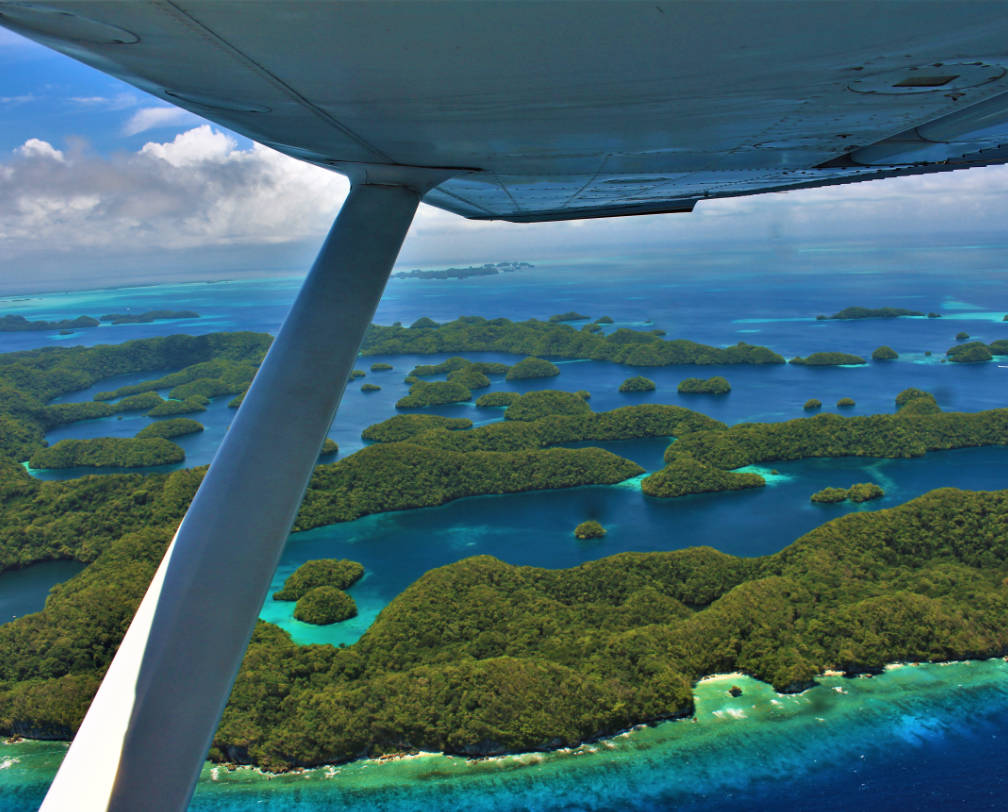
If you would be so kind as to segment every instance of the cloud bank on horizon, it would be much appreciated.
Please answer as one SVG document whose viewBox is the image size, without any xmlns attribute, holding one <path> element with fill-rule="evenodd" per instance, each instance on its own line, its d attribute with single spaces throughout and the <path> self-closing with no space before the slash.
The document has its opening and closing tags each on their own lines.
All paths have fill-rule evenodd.
<svg viewBox="0 0 1008 812">
<path fill-rule="evenodd" d="M 252 143 L 243 146 L 234 136 L 203 123 L 164 141 L 148 141 L 135 151 L 100 155 L 73 139 L 62 149 L 42 139 L 29 138 L 0 163 L 0 260 L 6 268 L 30 275 L 60 266 L 70 279 L 73 266 L 128 266 L 140 275 L 147 264 L 161 270 L 176 256 L 179 276 L 214 274 L 223 250 L 231 254 L 229 267 L 262 268 L 264 247 L 272 264 L 285 265 L 294 270 L 326 232 L 349 187 L 343 177 Z M 573 250 L 620 254 L 630 249 L 659 251 L 680 243 L 775 238 L 813 239 L 864 238 L 892 233 L 925 235 L 952 229 L 1000 230 L 1008 166 L 701 203 L 693 214 L 527 225 L 475 222 L 423 206 L 404 250 L 404 261 L 419 263 L 491 261 L 520 254 L 527 258 L 560 256 Z M 134 111 L 124 129 L 138 132 L 192 115 L 171 107 Z"/>
</svg>

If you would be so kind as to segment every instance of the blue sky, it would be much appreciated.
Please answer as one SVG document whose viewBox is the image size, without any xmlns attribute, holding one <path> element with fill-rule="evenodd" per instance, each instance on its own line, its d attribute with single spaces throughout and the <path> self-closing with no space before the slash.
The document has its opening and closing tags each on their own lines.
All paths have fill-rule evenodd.
<svg viewBox="0 0 1008 812">
<path fill-rule="evenodd" d="M 256 273 L 300 272 L 308 267 L 348 188 L 343 177 L 290 159 L 0 28 L 0 283 L 0 292 L 97 287 L 110 284 L 227 277 Z M 926 240 L 935 235 L 962 233 L 995 239 L 1003 232 L 1008 167 L 994 168 L 702 203 L 693 214 L 527 225 L 473 222 L 423 206 L 400 255 L 400 267 L 439 266 L 520 259 L 534 262 L 565 257 L 618 257 L 633 251 L 659 256 L 685 244 L 714 249 L 721 243 L 751 241 Z"/>
</svg>

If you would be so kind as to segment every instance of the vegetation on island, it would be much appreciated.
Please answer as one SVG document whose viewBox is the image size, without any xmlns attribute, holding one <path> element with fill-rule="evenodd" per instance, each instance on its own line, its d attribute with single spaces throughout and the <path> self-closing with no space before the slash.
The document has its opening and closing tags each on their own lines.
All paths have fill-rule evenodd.
<svg viewBox="0 0 1008 812">
<path fill-rule="evenodd" d="M 575 393 L 576 395 L 586 401 L 591 401 L 591 393 L 586 390 L 577 390 Z"/>
<path fill-rule="evenodd" d="M 932 415 L 942 412 L 933 395 L 920 389 L 911 387 L 902 391 L 894 400 L 899 414 L 904 417 L 914 415 Z"/>
<path fill-rule="evenodd" d="M 729 383 L 723 376 L 714 376 L 708 379 L 704 379 L 692 377 L 682 380 L 677 387 L 677 391 L 681 394 L 702 394 L 721 395 L 729 393 L 732 389 Z"/>
<path fill-rule="evenodd" d="M 98 326 L 100 322 L 92 317 L 82 316 L 72 319 L 65 319 L 57 321 L 29 320 L 23 316 L 7 314 L 0 317 L 0 332 L 14 332 L 60 330 L 72 330 Z"/>
<path fill-rule="evenodd" d="M 654 381 L 643 376 L 634 376 L 624 380 L 619 387 L 619 392 L 624 393 L 633 393 L 655 391 L 656 386 Z"/>
<path fill-rule="evenodd" d="M 548 321 L 552 323 L 578 321 L 585 320 L 589 320 L 591 317 L 574 311 L 569 311 L 561 314 L 556 314 L 549 317 Z"/>
<path fill-rule="evenodd" d="M 99 345 L 91 347 L 49 347 L 0 355 L 0 460 L 28 460 L 45 446 L 45 432 L 52 427 L 74 420 L 108 416 L 122 409 L 143 406 L 131 397 L 159 388 L 146 384 L 109 393 L 106 400 L 121 399 L 119 403 L 66 403 L 46 406 L 52 399 L 88 388 L 110 377 L 139 373 L 162 375 L 167 368 L 185 370 L 185 382 L 199 376 L 190 373 L 205 362 L 217 361 L 256 365 L 272 340 L 265 334 L 239 332 L 196 336 L 180 335 L 130 341 L 117 345 Z M 99 444 L 91 443 L 87 456 L 94 454 L 108 464 L 117 466 L 121 462 L 147 464 L 182 461 L 181 449 L 166 441 L 149 439 L 122 439 L 117 442 L 106 442 L 102 451 Z M 152 416 L 169 413 L 165 407 L 177 406 L 189 411 L 203 410 L 197 395 L 187 402 L 164 401 L 147 413 Z M 57 456 L 61 458 L 46 463 L 68 464 L 63 447 Z M 47 546 L 27 543 L 25 549 L 29 551 Z M 70 457 L 86 450 L 77 448 Z M 152 443 L 160 449 L 152 454 Z M 22 482 L 18 488 L 29 487 Z M 34 481 L 24 473 L 29 483 Z"/>
<path fill-rule="evenodd" d="M 158 418 L 184 414 L 191 414 L 205 411 L 210 399 L 196 395 L 180 400 L 167 399 L 155 406 L 147 412 L 147 416 Z M 239 395 L 229 403 L 229 407 L 237 408 L 241 401 L 243 395 Z"/>
<path fill-rule="evenodd" d="M 158 320 L 174 320 L 199 318 L 200 314 L 190 310 L 155 310 L 137 314 L 131 313 L 120 313 L 106 314 L 99 317 L 100 321 L 117 325 L 121 324 L 148 323 Z"/>
<path fill-rule="evenodd" d="M 849 397 L 843 397 L 837 400 L 836 406 L 839 408 L 851 408 L 856 405 L 856 401 Z"/>
<path fill-rule="evenodd" d="M 898 353 L 890 347 L 886 345 L 882 345 L 874 350 L 871 356 L 873 361 L 885 361 L 894 360 L 899 357 Z"/>
<path fill-rule="evenodd" d="M 369 446 L 333 464 L 318 466 L 308 486 L 294 529 L 301 530 L 337 522 L 348 521 L 373 513 L 439 505 L 465 496 L 511 493 L 598 484 L 613 484 L 643 473 L 643 469 L 635 463 L 598 448 L 556 448 L 507 451 L 457 451 L 416 444 L 418 437 L 411 442 L 383 443 Z M 448 435 L 471 433 L 446 431 Z"/>
<path fill-rule="evenodd" d="M 534 420 L 507 420 L 490 423 L 464 431 L 450 431 L 435 429 L 413 436 L 409 442 L 435 449 L 446 449 L 463 452 L 478 451 L 510 451 L 545 448 L 562 444 L 653 437 L 678 436 L 705 429 L 726 429 L 725 424 L 697 412 L 680 407 L 661 404 L 641 404 L 599 413 L 587 411 L 571 415 L 550 415 Z"/>
<path fill-rule="evenodd" d="M 204 426 L 197 421 L 187 418 L 172 418 L 152 423 L 140 430 L 135 436 L 140 439 L 160 437 L 166 439 L 198 433 L 204 431 Z"/>
<path fill-rule="evenodd" d="M 754 473 L 742 473 L 726 470 L 701 462 L 688 452 L 666 454 L 666 464 L 664 468 L 642 480 L 641 491 L 648 496 L 666 498 L 702 493 L 732 491 L 761 487 L 766 484 L 763 477 Z"/>
<path fill-rule="evenodd" d="M 351 618 L 357 615 L 357 607 L 353 598 L 342 590 L 332 586 L 318 586 L 308 591 L 297 601 L 292 616 L 297 620 L 316 625 L 327 625 Z"/>
<path fill-rule="evenodd" d="M 612 317 L 605 315 L 595 320 L 595 324 L 610 324 L 614 323 L 614 319 Z M 1008 318 L 1005 319 L 1008 320 Z"/>
<path fill-rule="evenodd" d="M 426 749 L 473 755 L 568 745 L 644 722 L 688 714 L 692 707 L 690 685 L 703 674 L 741 670 L 785 690 L 800 690 L 829 667 L 855 673 L 879 671 L 885 663 L 995 656 L 1008 645 L 1008 612 L 1004 598 L 1008 492 L 972 493 L 944 488 L 894 509 L 849 515 L 825 524 L 773 556 L 737 558 L 704 548 L 650 554 L 626 553 L 563 571 L 510 566 L 484 555 L 430 571 L 392 602 L 358 644 L 344 648 L 296 645 L 278 627 L 259 623 L 215 739 L 211 757 L 281 770 L 406 750 Z M 0 733 L 69 739 L 80 720 L 172 533 L 166 528 L 135 531 L 113 541 L 94 565 L 52 593 L 44 611 L 0 627 Z"/>
<path fill-rule="evenodd" d="M 913 389 L 900 394 L 904 402 L 896 414 L 844 417 L 834 414 L 824 414 L 777 423 L 743 423 L 724 429 L 711 429 L 676 435 L 677 439 L 665 452 L 666 463 L 682 466 L 681 458 L 688 454 L 697 462 L 726 471 L 767 462 L 827 457 L 859 456 L 902 458 L 921 456 L 929 451 L 1008 444 L 1008 409 L 997 409 L 974 413 L 943 413 L 931 395 L 912 396 Z M 646 493 L 651 477 L 658 477 L 660 485 L 678 475 L 678 470 L 665 474 L 659 471 L 641 482 Z"/>
<path fill-rule="evenodd" d="M 512 381 L 514 380 L 535 379 L 558 376 L 560 372 L 559 368 L 550 362 L 533 356 L 528 356 L 511 367 L 507 373 L 506 380 Z"/>
<path fill-rule="evenodd" d="M 998 656 L 1008 647 L 1008 607 L 1002 582 L 1006 576 L 1008 493 L 968 493 L 944 488 L 895 509 L 846 515 L 810 532 L 777 554 L 750 559 L 733 557 L 705 548 L 653 553 L 625 553 L 564 571 L 512 566 L 485 555 L 429 571 L 390 604 L 358 643 L 343 649 L 295 646 L 281 630 L 260 624 L 213 743 L 212 758 L 245 761 L 278 770 L 418 749 L 474 756 L 569 746 L 643 722 L 685 716 L 693 712 L 692 683 L 706 674 L 742 671 L 786 692 L 806 689 L 826 669 L 850 674 L 879 672 L 887 662 Z M 262 698 L 279 684 L 283 695 Z"/>
<path fill-rule="evenodd" d="M 533 421 L 552 416 L 574 416 L 591 414 L 592 410 L 586 401 L 577 394 L 558 390 L 539 390 L 520 395 L 509 405 L 505 414 L 505 420 Z"/>
<path fill-rule="evenodd" d="M 81 467 L 100 467 L 136 468 L 178 463 L 185 459 L 184 451 L 177 445 L 164 438 L 128 438 L 107 437 L 88 439 L 68 439 L 62 440 L 47 448 L 40 449 L 31 455 L 28 465 L 34 469 L 63 469 Z"/>
<path fill-rule="evenodd" d="M 845 501 L 860 503 L 880 498 L 885 495 L 884 490 L 875 483 L 856 483 L 848 488 L 828 487 L 814 493 L 809 499 L 815 503 L 837 503 Z"/>
<path fill-rule="evenodd" d="M 259 623 L 211 749 L 211 757 L 279 770 L 420 748 L 472 755 L 566 746 L 642 723 L 691 713 L 693 683 L 705 674 L 739 670 L 769 682 L 779 690 L 801 690 L 826 668 L 869 673 L 894 660 L 922 661 L 991 656 L 1008 651 L 1008 534 L 1008 492 L 968 493 L 945 488 L 891 510 L 852 514 L 818 528 L 771 557 L 737 558 L 704 548 L 651 554 L 629 553 L 566 570 L 514 567 L 483 555 L 428 572 L 389 605 L 359 642 L 347 647 L 298 646 L 278 627 Z M 202 475 L 202 470 L 84 477 L 66 482 L 39 482 L 14 462 L 19 451 L 41 448 L 47 402 L 61 386 L 81 388 L 75 369 L 58 353 L 36 357 L 25 373 L 0 355 L 0 567 L 68 556 L 93 563 L 72 580 L 53 589 L 43 611 L 0 626 L 0 734 L 63 739 L 72 735 Z M 643 472 L 640 467 L 600 449 L 546 448 L 557 443 L 639 436 L 675 436 L 666 458 L 695 479 L 749 476 L 729 469 L 768 460 L 840 455 L 913 456 L 935 449 L 1008 442 L 1008 409 L 968 414 L 942 413 L 930 395 L 903 391 L 897 414 L 865 417 L 822 415 L 782 423 L 727 426 L 690 410 L 654 404 L 501 422 L 460 431 L 438 426 L 409 436 L 409 441 L 381 443 L 316 471 L 298 519 L 298 530 L 383 510 L 438 504 L 463 495 L 618 481 Z M 161 373 L 172 364 L 140 370 Z M 36 388 L 43 373 L 50 388 Z"/>
<path fill-rule="evenodd" d="M 1008 339 L 999 339 L 989 343 L 988 347 L 993 356 L 1001 356 L 1008 355 Z"/>
<path fill-rule="evenodd" d="M 466 418 L 453 418 L 436 415 L 418 414 L 394 415 L 382 422 L 369 426 L 362 431 L 362 439 L 373 442 L 400 442 L 433 429 L 458 430 L 472 428 L 472 421 Z"/>
<path fill-rule="evenodd" d="M 817 352 L 804 357 L 795 357 L 788 362 L 795 365 L 818 366 L 855 365 L 865 364 L 866 360 L 860 356 L 852 354 L 839 352 Z"/>
<path fill-rule="evenodd" d="M 881 308 L 871 308 L 852 306 L 844 309 L 830 316 L 821 315 L 817 316 L 817 320 L 836 320 L 882 318 L 895 318 L 907 316 L 925 316 L 922 312 L 900 308 L 885 307 Z"/>
<path fill-rule="evenodd" d="M 322 457 L 327 457 L 338 453 L 339 447 L 335 441 L 328 437 L 325 437 L 319 456 Z"/>
<path fill-rule="evenodd" d="M 474 361 L 458 356 L 453 356 L 437 364 L 426 364 L 415 366 L 409 375 L 417 377 L 428 377 L 451 373 L 459 371 L 472 370 L 479 372 L 486 376 L 506 375 L 510 369 L 510 365 L 497 362 Z"/>
<path fill-rule="evenodd" d="M 447 381 L 458 384 L 470 390 L 475 390 L 487 388 L 491 385 L 490 379 L 473 365 L 462 369 L 458 369 L 448 374 Z"/>
<path fill-rule="evenodd" d="M 582 331 L 568 324 L 544 322 L 533 319 L 524 322 L 468 316 L 421 330 L 399 326 L 371 325 L 361 346 L 364 356 L 400 353 L 503 352 L 513 354 L 608 361 L 636 366 L 661 366 L 677 364 L 713 365 L 718 364 L 785 364 L 784 358 L 765 347 L 749 345 L 743 342 L 722 349 L 681 339 L 665 340 L 651 332 L 620 328 L 607 335 Z"/>
<path fill-rule="evenodd" d="M 837 487 L 827 487 L 812 494 L 809 500 L 814 503 L 833 504 L 842 502 L 847 500 L 848 496 L 848 489 Z"/>
<path fill-rule="evenodd" d="M 982 342 L 976 341 L 950 347 L 946 352 L 947 360 L 958 363 L 976 363 L 989 361 L 993 359 L 993 354 L 988 346 Z"/>
<path fill-rule="evenodd" d="M 145 411 L 149 415 L 155 410 L 160 408 L 165 402 L 157 393 L 149 392 L 125 397 L 114 403 L 92 401 L 59 403 L 44 407 L 45 424 L 50 428 L 84 420 L 98 419 L 132 411 Z"/>
<path fill-rule="evenodd" d="M 819 409 L 822 407 L 822 402 L 818 399 L 813 398 L 806 401 L 802 408 L 806 411 L 811 411 Z"/>
<path fill-rule="evenodd" d="M 395 278 L 440 279 L 461 279 L 473 276 L 481 276 L 496 275 L 502 272 L 513 272 L 534 267 L 530 262 L 499 262 L 495 263 L 489 263 L 479 266 L 470 266 L 463 268 L 452 267 L 445 269 L 431 270 L 415 269 L 403 272 L 395 272 L 391 276 Z"/>
<path fill-rule="evenodd" d="M 880 498 L 885 495 L 884 491 L 877 483 L 857 483 L 851 486 L 848 490 L 848 499 L 853 502 L 860 503 Z"/>
<path fill-rule="evenodd" d="M 499 391 L 485 394 L 476 399 L 475 406 L 480 408 L 503 407 L 507 407 L 520 397 L 520 393 L 512 392 Z"/>
<path fill-rule="evenodd" d="M 420 317 L 410 325 L 410 329 L 425 329 L 436 328 L 440 327 L 439 323 L 427 317 Z"/>
<path fill-rule="evenodd" d="M 424 381 L 420 380 L 412 384 L 408 395 L 396 401 L 396 409 L 419 408 L 452 403 L 469 401 L 472 395 L 469 389 L 459 383 L 444 381 Z"/>
<path fill-rule="evenodd" d="M 956 334 L 955 339 L 958 341 L 963 341 L 969 339 L 970 335 L 965 331 L 961 331 Z"/>
<path fill-rule="evenodd" d="M 370 365 L 370 371 L 373 372 L 386 371 L 390 371 L 394 369 L 393 365 L 388 363 L 382 362 L 377 362 Z"/>
<path fill-rule="evenodd" d="M 275 600 L 288 601 L 297 601 L 314 588 L 325 586 L 346 590 L 362 578 L 364 573 L 364 567 L 360 563 L 345 559 L 316 559 L 305 562 L 285 580 L 283 588 L 272 595 Z"/>
<path fill-rule="evenodd" d="M 175 372 L 135 384 L 123 386 L 113 390 L 100 392 L 93 397 L 97 401 L 108 401 L 132 395 L 167 390 L 170 398 L 183 401 L 195 397 L 207 399 L 227 394 L 234 395 L 245 391 L 256 373 L 259 361 L 268 344 L 255 342 L 248 353 L 238 358 L 220 357 L 188 365 Z"/>
<path fill-rule="evenodd" d="M 362 370 L 358 369 L 353 369 L 350 373 L 350 379 L 352 380 L 360 378 L 365 377 L 366 373 Z"/>
<path fill-rule="evenodd" d="M 580 540 L 589 540 L 604 537 L 607 533 L 606 529 L 596 520 L 587 520 L 577 525 L 574 531 L 574 536 Z"/>
<path fill-rule="evenodd" d="M 366 393 L 376 392 L 381 390 L 381 386 L 370 383 L 365 383 L 360 388 L 361 392 Z"/>
</svg>

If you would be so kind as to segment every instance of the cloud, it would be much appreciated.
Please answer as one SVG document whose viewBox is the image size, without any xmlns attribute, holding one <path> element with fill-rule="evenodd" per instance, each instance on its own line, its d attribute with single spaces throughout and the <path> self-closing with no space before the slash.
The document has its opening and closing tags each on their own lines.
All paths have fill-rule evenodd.
<svg viewBox="0 0 1008 812">
<path fill-rule="evenodd" d="M 22 94 L 24 95 L 12 96 L 6 96 L 0 97 L 0 104 L 7 106 L 16 106 L 36 101 L 37 97 L 32 94 Z"/>
<path fill-rule="evenodd" d="M 123 134 L 130 136 L 154 129 L 168 127 L 175 127 L 200 121 L 199 117 L 185 110 L 175 107 L 147 107 L 139 110 L 133 114 L 123 127 Z"/>
<path fill-rule="evenodd" d="M 48 142 L 35 138 L 31 138 L 14 150 L 15 154 L 26 159 L 38 159 L 44 161 L 55 161 L 59 163 L 65 163 L 65 157 L 63 152 L 55 148 Z"/>
<path fill-rule="evenodd" d="M 244 145 L 231 135 L 204 124 L 164 141 L 151 140 L 135 151 L 112 155 L 92 155 L 82 143 L 60 149 L 41 139 L 31 138 L 0 163 L 0 265 L 5 289 L 37 290 L 45 280 L 64 279 L 64 286 L 105 284 L 128 270 L 131 282 L 175 278 L 206 278 L 243 270 L 305 270 L 348 191 L 344 177 L 288 157 L 260 145 Z M 1008 166 L 827 188 L 702 202 L 694 213 L 565 223 L 521 224 L 471 221 L 422 205 L 399 258 L 404 265 L 477 263 L 510 259 L 544 260 L 554 258 L 619 256 L 640 252 L 669 257 L 683 244 L 708 246 L 712 251 L 731 241 L 743 246 L 769 240 L 820 241 L 883 239 L 892 242 L 894 233 L 913 241 L 964 230 L 1001 234 L 1008 186 Z"/>
<path fill-rule="evenodd" d="M 138 97 L 131 93 L 120 93 L 110 97 L 104 96 L 72 97 L 68 101 L 86 108 L 99 108 L 112 111 L 124 110 L 136 106 L 139 102 Z"/>
<path fill-rule="evenodd" d="M 108 257 L 229 246 L 254 246 L 316 240 L 325 230 L 346 193 L 347 183 L 338 175 L 294 160 L 260 145 L 240 149 L 234 138 L 203 124 L 165 143 L 149 142 L 136 152 L 105 157 L 82 153 L 65 155 L 45 141 L 31 139 L 15 150 L 16 158 L 0 168 L 0 260 L 45 255 L 76 259 L 89 252 Z"/>
</svg>

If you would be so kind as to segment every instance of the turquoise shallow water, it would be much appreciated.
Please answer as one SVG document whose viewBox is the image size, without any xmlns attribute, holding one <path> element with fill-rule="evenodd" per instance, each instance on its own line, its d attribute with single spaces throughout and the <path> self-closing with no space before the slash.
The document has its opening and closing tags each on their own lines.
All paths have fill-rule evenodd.
<svg viewBox="0 0 1008 812">
<path fill-rule="evenodd" d="M 903 666 L 873 678 L 823 677 L 817 687 L 798 695 L 778 695 L 767 685 L 737 674 L 704 680 L 696 688 L 696 718 L 645 727 L 573 749 L 474 761 L 432 754 L 389 761 L 364 761 L 273 777 L 245 767 L 234 771 L 210 764 L 203 769 L 191 810 L 222 812 L 262 808 L 278 812 L 305 812 L 322 809 L 351 809 L 402 812 L 409 810 L 552 810 L 761 809 L 919 809 L 966 792 L 971 808 L 1001 809 L 1008 744 L 999 734 L 1008 715 L 1008 664 L 1000 660 L 942 665 Z M 34 809 L 65 748 L 63 744 L 29 742 L 0 746 L 0 789 L 5 811 Z M 986 768 L 984 786 L 968 780 L 947 757 L 948 751 L 981 747 Z M 743 689 L 740 698 L 727 694 L 732 685 Z"/>
<path fill-rule="evenodd" d="M 575 750 L 477 762 L 436 756 L 359 764 L 270 778 L 249 770 L 205 770 L 192 808 L 203 810 L 440 809 L 549 810 L 668 809 L 866 809 L 1003 808 L 1008 754 L 1008 695 L 1003 662 L 903 668 L 871 680 L 830 679 L 801 697 L 778 697 L 765 685 L 733 677 L 744 690 L 741 700 L 728 699 L 724 682 L 703 683 L 698 689 L 698 720 L 665 724 Z M 466 314 L 540 319 L 567 310 L 614 317 L 618 326 L 656 327 L 676 336 L 722 345 L 742 340 L 766 344 L 788 356 L 835 349 L 867 355 L 882 343 L 900 352 L 900 361 L 852 368 L 667 368 L 643 370 L 595 362 L 561 363 L 559 378 L 513 385 L 495 381 L 494 389 L 588 388 L 596 411 L 646 401 L 683 404 L 730 423 L 800 417 L 805 399 L 817 396 L 831 412 L 838 397 L 854 397 L 854 415 L 892 411 L 894 394 L 910 385 L 933 391 L 944 409 L 976 410 L 1008 405 L 1008 372 L 993 364 L 964 366 L 940 363 L 960 329 L 983 340 L 1008 337 L 1008 289 L 1003 246 L 917 246 L 895 250 L 852 244 L 825 251 L 677 253 L 651 263 L 573 262 L 527 272 L 453 282 L 393 280 L 378 312 L 380 324 L 427 315 L 442 320 Z M 1008 487 L 1008 448 L 938 452 L 916 460 L 815 460 L 761 467 L 767 489 L 656 502 L 640 495 L 639 483 L 460 500 L 441 507 L 375 516 L 290 537 L 273 588 L 304 559 L 344 555 L 366 564 L 366 577 L 351 589 L 361 611 L 357 619 L 329 627 L 309 627 L 290 618 L 291 605 L 267 600 L 262 616 L 286 627 L 300 642 L 353 642 L 385 604 L 424 570 L 470 555 L 487 552 L 514 563 L 563 568 L 624 550 L 661 550 L 706 543 L 737 555 L 760 555 L 779 549 L 817 525 L 845 512 L 890 507 L 941 485 L 985 489 Z M 240 329 L 275 330 L 298 285 L 295 278 L 53 294 L 0 304 L 0 311 L 52 319 L 133 309 L 192 308 L 203 315 L 193 322 L 103 327 L 58 340 L 92 344 L 186 331 Z M 351 384 L 330 433 L 345 455 L 362 446 L 361 428 L 392 413 L 410 367 L 444 356 L 361 358 L 360 369 L 387 359 L 396 370 L 366 375 L 383 390 L 366 396 Z M 0 810 L 34 809 L 64 750 L 60 744 L 24 743 L 0 747 Z M 209 462 L 232 414 L 221 397 L 197 418 L 208 427 L 204 434 L 182 439 L 189 466 Z M 871 480 L 884 485 L 886 499 L 860 506 L 809 504 L 808 495 L 822 487 Z M 942 312 L 944 318 L 846 322 L 814 320 L 850 305 L 905 307 Z M 132 435 L 149 420 L 131 415 L 63 427 L 48 438 Z M 734 390 L 725 398 L 678 396 L 677 381 L 695 374 L 727 376 Z M 606 444 L 651 470 L 659 466 L 665 440 Z M 657 392 L 629 397 L 616 392 L 622 379 L 642 372 L 657 381 Z M 1 351 L 49 345 L 57 336 L 0 333 Z M 577 542 L 571 529 L 585 518 L 598 518 L 610 531 L 602 541 Z M 485 422 L 501 414 L 460 403 L 430 411 Z M 52 580 L 17 593 L 39 607 Z M 95 387 L 95 391 L 138 379 L 132 376 Z M 15 594 L 0 581 L 0 602 Z M 63 399 L 90 399 L 92 390 Z"/>
</svg>

